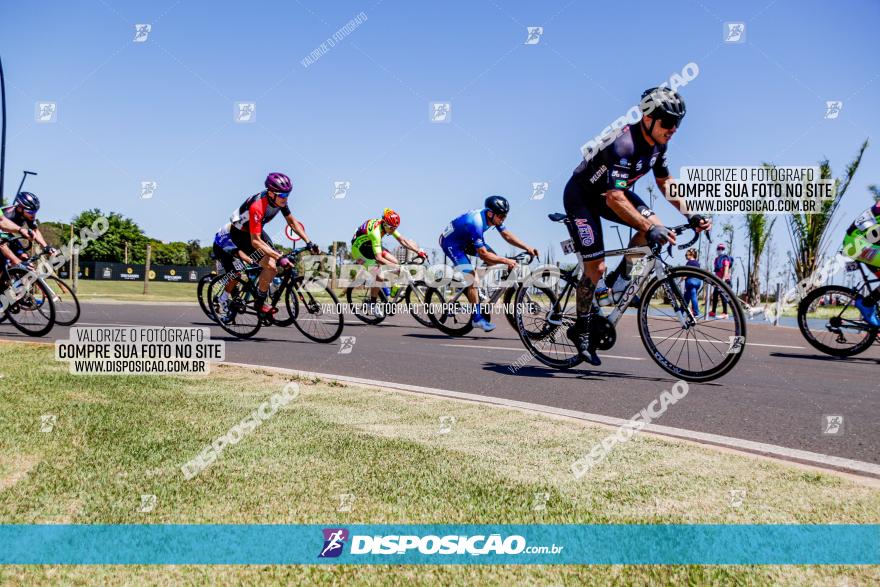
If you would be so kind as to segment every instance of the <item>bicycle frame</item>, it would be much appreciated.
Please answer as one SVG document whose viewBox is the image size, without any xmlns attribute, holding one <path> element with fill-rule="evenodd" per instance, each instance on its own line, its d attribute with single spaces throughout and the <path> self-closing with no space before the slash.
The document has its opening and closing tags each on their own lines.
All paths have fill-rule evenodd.
<svg viewBox="0 0 880 587">
<path fill-rule="evenodd" d="M 484 279 L 480 279 L 480 283 L 477 287 L 478 297 L 481 304 L 485 304 L 494 305 L 501 297 L 507 288 L 503 287 L 497 287 L 489 294 L 489 285 Z M 464 294 L 468 287 L 473 287 L 466 285 L 457 285 L 458 290 L 454 296 L 450 298 L 449 303 L 455 303 Z M 489 271 L 498 271 L 503 265 L 488 266 L 484 264 L 478 268 Z M 504 276 L 502 281 L 508 279 L 511 273 L 520 270 L 520 265 L 516 269 L 510 270 L 504 267 Z M 517 288 L 519 284 L 512 286 Z"/>
</svg>

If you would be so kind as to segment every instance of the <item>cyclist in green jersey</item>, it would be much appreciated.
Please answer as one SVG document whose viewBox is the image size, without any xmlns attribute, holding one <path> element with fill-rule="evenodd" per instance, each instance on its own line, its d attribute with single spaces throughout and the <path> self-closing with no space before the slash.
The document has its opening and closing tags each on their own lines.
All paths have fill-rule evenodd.
<svg viewBox="0 0 880 587">
<path fill-rule="evenodd" d="M 399 266 L 396 258 L 388 251 L 382 247 L 382 239 L 386 236 L 393 236 L 405 248 L 414 252 L 421 258 L 427 258 L 427 254 L 413 241 L 402 236 L 397 230 L 401 221 L 400 217 L 393 209 L 385 208 L 382 218 L 368 220 L 359 227 L 352 239 L 352 259 L 370 269 L 377 286 L 371 288 L 369 301 L 373 310 L 374 315 L 382 315 L 382 309 L 375 304 L 382 282 L 381 274 L 374 269 L 378 265 Z M 390 289 L 382 287 L 387 297 L 391 295 Z"/>
<path fill-rule="evenodd" d="M 860 214 L 848 228 L 843 243 L 843 254 L 850 258 L 864 263 L 872 268 L 877 276 L 880 277 L 880 200 L 871 207 Z M 880 327 L 880 318 L 876 306 L 880 300 L 880 287 L 866 297 L 857 296 L 854 301 L 855 307 L 859 309 L 863 317 L 871 326 Z"/>
</svg>

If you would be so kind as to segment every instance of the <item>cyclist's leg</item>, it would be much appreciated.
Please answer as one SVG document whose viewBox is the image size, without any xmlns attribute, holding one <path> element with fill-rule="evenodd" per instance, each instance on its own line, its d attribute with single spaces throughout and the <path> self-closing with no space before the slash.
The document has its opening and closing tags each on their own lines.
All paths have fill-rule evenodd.
<svg viewBox="0 0 880 587">
<path fill-rule="evenodd" d="M 565 210 L 569 220 L 568 226 L 575 249 L 581 257 L 583 269 L 576 288 L 576 302 L 577 322 L 567 330 L 567 335 L 576 345 L 581 355 L 593 365 L 599 365 L 600 361 L 589 338 L 590 324 L 593 308 L 593 300 L 596 288 L 605 270 L 604 245 L 601 223 L 595 204 L 591 202 L 590 197 L 583 193 L 577 179 L 572 177 L 566 186 L 563 201 Z"/>
<path fill-rule="evenodd" d="M 367 240 L 352 248 L 352 256 L 355 261 L 364 266 L 369 273 L 371 282 L 370 292 L 370 296 L 369 300 L 371 304 L 377 300 L 382 283 L 382 279 L 375 256 L 373 252 L 371 243 Z"/>
<path fill-rule="evenodd" d="M 478 277 L 466 251 L 453 244 L 446 243 L 441 238 L 441 247 L 445 255 L 449 258 L 453 265 L 453 271 L 461 273 L 464 280 L 467 284 L 464 289 L 464 293 L 473 310 L 473 315 L 472 320 L 476 323 L 480 323 L 484 320 L 479 305 L 479 297 L 477 289 L 478 283 Z"/>
<path fill-rule="evenodd" d="M 250 240 L 250 235 L 239 231 L 235 231 L 230 233 L 231 240 L 239 249 L 252 260 L 259 258 L 258 265 L 262 268 L 257 281 L 257 289 L 254 301 L 254 307 L 261 312 L 266 312 L 272 310 L 265 303 L 270 283 L 277 273 L 277 265 L 274 259 L 268 255 L 262 255 L 255 249 Z M 274 248 L 271 240 L 264 230 L 261 235 L 261 239 L 269 246 Z"/>
<path fill-rule="evenodd" d="M 565 210 L 570 222 L 568 226 L 575 249 L 582 258 L 583 270 L 576 289 L 578 318 L 587 319 L 592 310 L 593 295 L 605 269 L 603 232 L 596 204 L 589 200 L 590 196 L 585 195 L 574 177 L 566 185 L 563 201 Z"/>
<path fill-rule="evenodd" d="M 607 276 L 606 285 L 611 289 L 618 277 L 628 280 L 635 260 L 639 255 L 626 255 L 612 272 Z M 627 199 L 638 212 L 654 224 L 661 224 L 660 220 L 641 198 L 631 190 L 624 190 Z M 622 218 L 608 206 L 604 196 L 600 200 L 599 213 L 601 217 L 619 224 L 628 225 Z M 647 245 L 646 235 L 643 231 L 636 229 L 627 246 L 628 248 Z"/>
</svg>

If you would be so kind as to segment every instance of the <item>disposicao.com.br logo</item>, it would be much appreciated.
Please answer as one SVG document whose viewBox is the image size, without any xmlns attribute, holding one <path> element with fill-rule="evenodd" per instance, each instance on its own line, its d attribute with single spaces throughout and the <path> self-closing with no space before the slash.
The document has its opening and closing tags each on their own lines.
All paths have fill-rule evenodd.
<svg viewBox="0 0 880 587">
<path fill-rule="evenodd" d="M 430 534 L 426 535 L 350 535 L 351 545 L 349 551 L 351 555 L 400 555 L 417 553 L 423 555 L 470 555 L 474 556 L 489 555 L 551 554 L 560 554 L 564 547 L 555 545 L 545 546 L 529 546 L 523 536 L 514 534 L 504 537 L 500 534 L 480 535 L 446 535 L 442 536 Z M 343 551 L 344 545 L 350 539 L 348 530 L 340 528 L 323 529 L 324 543 L 319 558 L 338 557 Z"/>
</svg>

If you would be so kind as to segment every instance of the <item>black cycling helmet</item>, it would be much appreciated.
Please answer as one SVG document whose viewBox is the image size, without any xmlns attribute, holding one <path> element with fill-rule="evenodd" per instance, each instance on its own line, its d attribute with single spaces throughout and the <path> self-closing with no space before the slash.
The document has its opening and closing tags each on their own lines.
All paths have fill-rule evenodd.
<svg viewBox="0 0 880 587">
<path fill-rule="evenodd" d="M 642 94 L 640 105 L 643 115 L 652 116 L 652 125 L 648 130 L 650 134 L 656 121 L 660 120 L 663 127 L 668 129 L 679 125 L 686 113 L 686 108 L 684 100 L 677 92 L 665 87 L 656 87 L 645 90 Z"/>
<path fill-rule="evenodd" d="M 16 206 L 21 206 L 24 210 L 35 213 L 40 209 L 40 202 L 37 196 L 30 192 L 19 192 L 13 201 Z"/>
<path fill-rule="evenodd" d="M 502 196 L 498 195 L 494 195 L 487 197 L 484 203 L 484 207 L 496 214 L 506 216 L 510 210 L 510 206 L 508 200 Z"/>
</svg>

